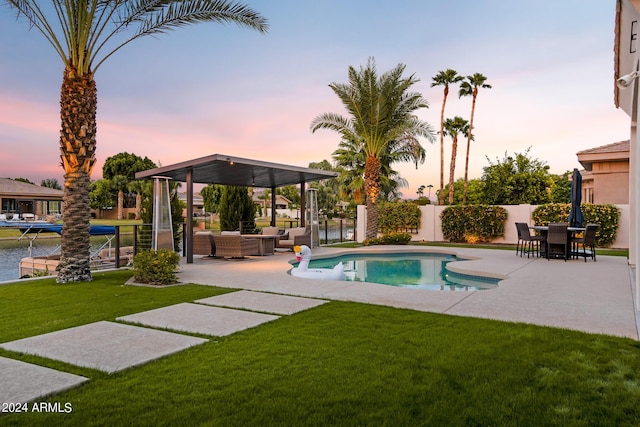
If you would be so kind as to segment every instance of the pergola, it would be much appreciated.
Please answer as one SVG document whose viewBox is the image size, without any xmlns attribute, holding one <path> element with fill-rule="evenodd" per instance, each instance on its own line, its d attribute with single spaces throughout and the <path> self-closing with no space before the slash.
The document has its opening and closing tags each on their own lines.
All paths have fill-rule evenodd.
<svg viewBox="0 0 640 427">
<path fill-rule="evenodd" d="M 301 226 L 305 226 L 305 187 L 307 182 L 317 181 L 336 177 L 338 173 L 327 171 L 273 163 L 219 154 L 214 154 L 209 156 L 135 173 L 136 179 L 149 179 L 157 176 L 169 178 L 179 182 L 185 182 L 187 186 L 187 218 L 193 218 L 193 184 L 214 184 L 266 188 L 271 188 L 271 204 L 272 208 L 271 225 L 276 226 L 275 189 L 283 186 L 300 184 L 301 198 Z M 187 220 L 185 231 L 187 264 L 193 262 L 193 221 Z"/>
</svg>

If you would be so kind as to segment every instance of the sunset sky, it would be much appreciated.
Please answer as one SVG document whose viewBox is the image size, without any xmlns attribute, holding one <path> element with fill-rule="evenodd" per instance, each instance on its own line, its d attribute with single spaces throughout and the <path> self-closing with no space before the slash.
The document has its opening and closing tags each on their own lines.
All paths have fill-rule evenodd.
<svg viewBox="0 0 640 427">
<path fill-rule="evenodd" d="M 475 140 L 471 146 L 470 178 L 479 178 L 488 162 L 531 147 L 531 156 L 547 162 L 553 174 L 580 167 L 575 155 L 577 151 L 629 139 L 629 117 L 613 103 L 613 53 L 615 1 L 593 0 L 404 0 L 400 1 L 366 0 L 249 0 L 245 2 L 268 19 L 270 28 L 266 35 L 231 24 L 200 24 L 134 42 L 115 54 L 95 73 L 98 86 L 98 164 L 91 178 L 99 180 L 104 159 L 125 150 L 165 165 L 218 153 L 300 166 L 330 158 L 339 143 L 339 135 L 325 129 L 312 134 L 308 128 L 313 118 L 325 112 L 346 113 L 328 83 L 347 82 L 347 67 L 365 65 L 369 56 L 375 57 L 380 74 L 403 62 L 407 73 L 422 80 L 411 89 L 422 93 L 431 106 L 418 115 L 438 129 L 443 88 L 430 88 L 431 79 L 441 70 L 451 67 L 463 75 L 483 73 L 494 88 L 480 91 L 476 107 Z M 48 177 L 63 182 L 59 154 L 59 95 L 63 64 L 43 36 L 3 5 L 0 15 L 0 177 L 25 177 L 36 183 Z M 415 197 L 419 185 L 439 185 L 439 145 L 423 141 L 428 159 L 416 169 L 412 164 L 395 165 L 410 186 L 401 190 L 405 197 Z M 470 118 L 471 98 L 457 99 L 457 88 L 452 89 L 445 116 Z M 456 169 L 456 178 L 464 176 L 465 141 L 461 142 Z M 445 181 L 448 177 L 451 140 L 446 138 Z"/>
</svg>

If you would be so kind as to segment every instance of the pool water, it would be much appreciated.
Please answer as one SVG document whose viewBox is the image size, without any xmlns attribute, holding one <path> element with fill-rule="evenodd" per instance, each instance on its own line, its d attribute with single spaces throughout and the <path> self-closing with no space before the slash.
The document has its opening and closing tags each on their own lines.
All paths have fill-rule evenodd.
<svg viewBox="0 0 640 427">
<path fill-rule="evenodd" d="M 397 254 L 349 254 L 336 257 L 311 260 L 309 268 L 332 268 L 339 262 L 344 263 L 346 280 L 364 282 L 419 289 L 446 291 L 460 291 L 493 289 L 498 286 L 499 279 L 468 275 L 451 272 L 446 269 L 448 262 L 464 260 L 453 255 L 429 253 L 399 253 Z"/>
</svg>

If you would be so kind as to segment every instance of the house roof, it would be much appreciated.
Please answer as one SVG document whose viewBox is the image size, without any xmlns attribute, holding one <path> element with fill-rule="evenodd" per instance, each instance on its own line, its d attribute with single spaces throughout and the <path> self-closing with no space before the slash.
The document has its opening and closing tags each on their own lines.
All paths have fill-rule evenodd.
<svg viewBox="0 0 640 427">
<path fill-rule="evenodd" d="M 586 170 L 591 171 L 592 167 L 594 161 L 628 161 L 629 159 L 630 141 L 626 140 L 581 151 L 577 153 L 578 160 Z"/>
<path fill-rule="evenodd" d="M 192 171 L 192 183 L 212 183 L 217 184 L 267 188 L 278 187 L 333 178 L 339 175 L 334 172 L 260 161 L 219 154 L 208 156 L 180 163 L 139 172 L 135 175 L 137 179 L 151 178 L 155 176 L 167 177 L 180 182 L 187 182 L 187 172 Z"/>
<path fill-rule="evenodd" d="M 0 197 L 12 198 L 52 200 L 62 200 L 64 194 L 63 190 L 59 190 L 28 183 L 7 178 L 0 178 Z"/>
</svg>

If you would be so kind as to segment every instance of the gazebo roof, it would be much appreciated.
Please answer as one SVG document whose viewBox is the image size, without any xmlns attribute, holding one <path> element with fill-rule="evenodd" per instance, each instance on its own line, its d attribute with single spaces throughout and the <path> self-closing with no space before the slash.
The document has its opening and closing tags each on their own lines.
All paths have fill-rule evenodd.
<svg viewBox="0 0 640 427">
<path fill-rule="evenodd" d="M 209 183 L 227 185 L 268 188 L 299 184 L 303 182 L 309 182 L 338 177 L 338 173 L 327 171 L 254 160 L 220 154 L 214 154 L 209 156 L 135 173 L 136 179 L 142 179 L 157 176 L 167 177 L 180 182 L 187 182 L 187 172 L 192 170 L 192 183 Z"/>
</svg>

